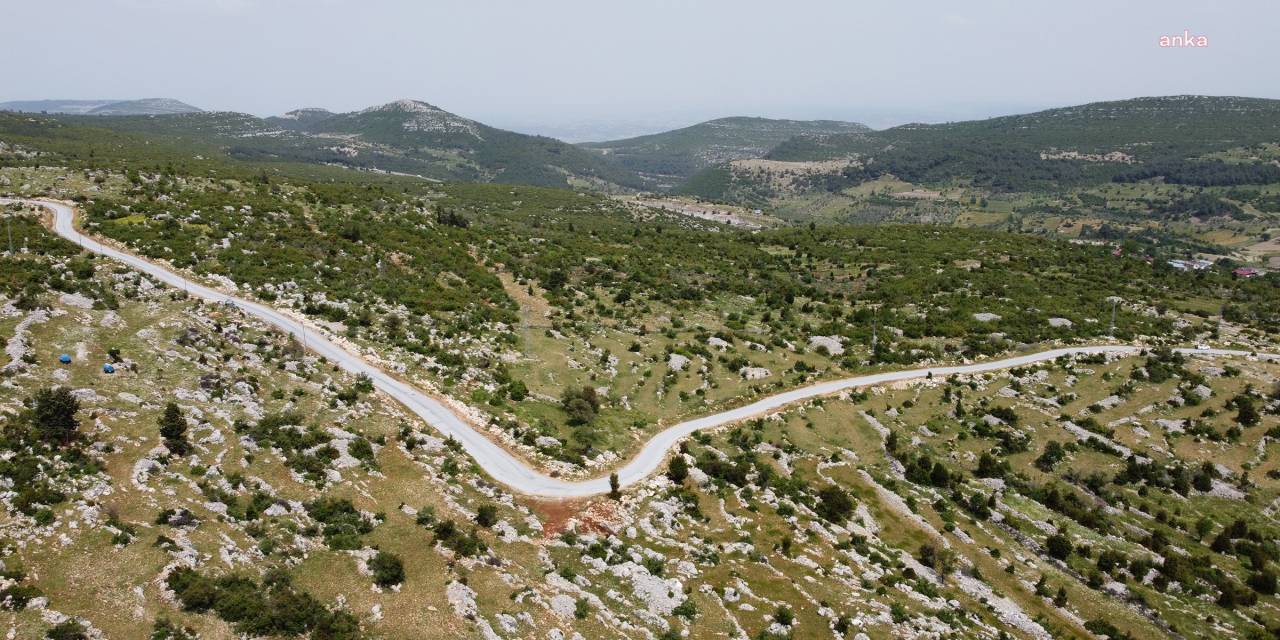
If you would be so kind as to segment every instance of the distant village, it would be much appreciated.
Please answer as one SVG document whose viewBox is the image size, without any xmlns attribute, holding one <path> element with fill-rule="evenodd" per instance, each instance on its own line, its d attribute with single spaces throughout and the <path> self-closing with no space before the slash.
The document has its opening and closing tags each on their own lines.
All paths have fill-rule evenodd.
<svg viewBox="0 0 1280 640">
<path fill-rule="evenodd" d="M 1185 260 L 1181 259 L 1172 259 L 1167 261 L 1167 264 L 1174 269 L 1184 271 L 1197 271 L 1206 269 L 1214 265 L 1214 262 L 1204 259 Z M 1264 272 L 1252 267 L 1243 266 L 1234 269 L 1232 272 L 1236 277 L 1243 278 L 1252 278 L 1264 275 Z"/>
</svg>

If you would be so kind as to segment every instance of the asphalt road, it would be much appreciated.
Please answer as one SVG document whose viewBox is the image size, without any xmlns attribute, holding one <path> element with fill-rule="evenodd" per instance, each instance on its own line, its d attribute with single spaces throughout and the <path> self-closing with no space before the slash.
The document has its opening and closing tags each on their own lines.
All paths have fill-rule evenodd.
<svg viewBox="0 0 1280 640">
<path fill-rule="evenodd" d="M 608 477 L 571 482 L 543 474 L 509 451 L 488 438 L 442 402 L 373 365 L 300 322 L 268 306 L 201 285 L 166 268 L 83 235 L 75 228 L 73 207 L 59 202 L 39 200 L 20 200 L 26 203 L 45 207 L 54 213 L 54 232 L 90 251 L 113 259 L 206 301 L 229 304 L 301 339 L 310 350 L 349 371 L 368 375 L 376 388 L 403 404 L 443 435 L 455 438 L 487 474 L 513 491 L 522 494 L 557 499 L 581 498 L 609 492 Z M 1133 345 L 1106 345 L 1066 347 L 967 365 L 931 367 L 864 375 L 819 383 L 772 395 L 740 407 L 673 425 L 654 435 L 633 458 L 617 471 L 622 487 L 642 481 L 661 467 L 668 453 L 678 442 L 696 431 L 723 426 L 768 413 L 794 403 L 851 389 L 926 377 L 988 372 L 1046 361 L 1068 354 L 1137 353 L 1142 347 Z M 1246 351 L 1216 349 L 1178 349 L 1184 353 L 1207 356 L 1254 356 Z M 1278 354 L 1257 354 L 1261 357 L 1280 361 Z M 0 198 L 0 203 L 14 201 Z"/>
</svg>

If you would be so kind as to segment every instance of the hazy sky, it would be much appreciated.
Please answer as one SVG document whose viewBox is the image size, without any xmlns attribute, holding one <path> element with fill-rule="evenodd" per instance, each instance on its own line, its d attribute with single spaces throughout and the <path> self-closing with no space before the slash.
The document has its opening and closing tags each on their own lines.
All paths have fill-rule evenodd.
<svg viewBox="0 0 1280 640">
<path fill-rule="evenodd" d="M 174 97 L 203 108 L 269 115 L 306 105 L 349 111 L 403 97 L 422 99 L 466 116 L 513 128 L 554 132 L 579 128 L 658 128 L 726 115 L 851 119 L 879 126 L 907 121 L 956 119 L 1121 97 L 1187 93 L 1280 97 L 1280 54 L 1276 40 L 1280 3 L 1275 0 L 934 2 L 827 0 L 512 0 L 0 0 L 0 99 Z M 1161 49 L 1158 38 L 1185 30 L 1208 37 L 1207 49 Z"/>
</svg>

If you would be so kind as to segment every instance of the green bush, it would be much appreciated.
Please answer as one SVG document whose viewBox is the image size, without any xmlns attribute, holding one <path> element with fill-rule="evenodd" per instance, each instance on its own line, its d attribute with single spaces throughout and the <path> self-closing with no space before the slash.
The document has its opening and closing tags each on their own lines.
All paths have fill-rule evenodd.
<svg viewBox="0 0 1280 640">
<path fill-rule="evenodd" d="M 369 567 L 373 574 L 374 583 L 380 587 L 387 588 L 404 583 L 405 574 L 402 560 L 394 554 L 384 551 L 379 551 L 369 563 Z"/>
</svg>

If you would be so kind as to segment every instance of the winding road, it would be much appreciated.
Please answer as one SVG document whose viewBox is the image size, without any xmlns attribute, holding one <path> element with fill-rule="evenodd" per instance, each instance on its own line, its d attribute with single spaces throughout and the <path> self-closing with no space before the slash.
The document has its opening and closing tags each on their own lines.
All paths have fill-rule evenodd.
<svg viewBox="0 0 1280 640">
<path fill-rule="evenodd" d="M 73 207 L 56 201 L 0 199 L 0 203 L 18 202 L 44 207 L 54 213 L 53 231 L 87 250 L 113 259 L 206 301 L 231 304 L 281 330 L 299 336 L 309 349 L 353 373 L 368 375 L 375 387 L 404 405 L 445 436 L 453 436 L 488 475 L 517 493 L 543 498 L 560 499 L 580 498 L 607 493 L 610 489 L 608 477 L 577 481 L 556 478 L 543 474 L 480 432 L 440 401 L 380 369 L 297 320 L 273 308 L 199 284 L 146 259 L 99 242 L 75 229 Z M 668 452 L 683 438 L 697 431 L 723 426 L 772 412 L 787 405 L 849 389 L 920 378 L 986 372 L 1047 361 L 1068 354 L 1132 354 L 1142 347 L 1129 345 L 1066 347 L 967 365 L 943 366 L 863 375 L 815 384 L 782 392 L 733 409 L 676 424 L 654 435 L 631 461 L 616 471 L 623 487 L 639 482 L 660 468 Z M 1221 349 L 1178 349 L 1184 353 L 1211 356 L 1257 356 L 1280 361 L 1280 355 Z"/>
</svg>

